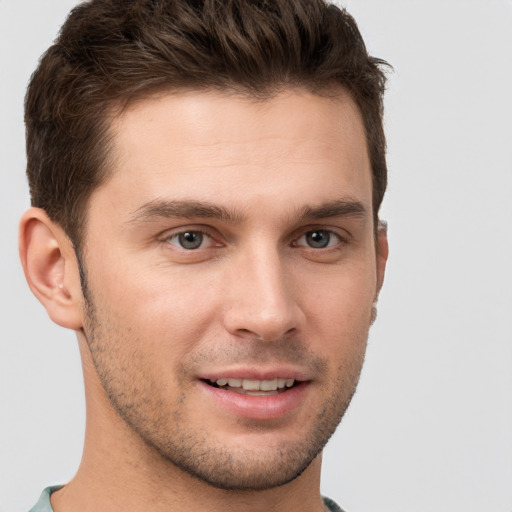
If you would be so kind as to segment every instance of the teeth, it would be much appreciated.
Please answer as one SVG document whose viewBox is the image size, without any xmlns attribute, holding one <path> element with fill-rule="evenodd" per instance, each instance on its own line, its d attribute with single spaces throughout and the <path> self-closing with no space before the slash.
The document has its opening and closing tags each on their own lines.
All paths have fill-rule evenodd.
<svg viewBox="0 0 512 512">
<path fill-rule="evenodd" d="M 267 380 L 261 381 L 260 386 L 260 390 L 265 391 L 273 391 L 277 390 L 277 378 L 273 380 Z"/>
<path fill-rule="evenodd" d="M 247 391 L 275 391 L 278 389 L 290 388 L 294 385 L 295 381 L 294 379 L 290 379 L 276 378 L 272 380 L 262 380 L 225 378 L 221 378 L 214 381 L 219 387 L 223 387 L 227 385 L 233 388 L 242 388 Z"/>
<path fill-rule="evenodd" d="M 256 390 L 260 390 L 260 381 L 256 380 L 243 379 L 242 384 L 243 389 L 246 390 L 252 390 L 250 391 Z"/>
</svg>

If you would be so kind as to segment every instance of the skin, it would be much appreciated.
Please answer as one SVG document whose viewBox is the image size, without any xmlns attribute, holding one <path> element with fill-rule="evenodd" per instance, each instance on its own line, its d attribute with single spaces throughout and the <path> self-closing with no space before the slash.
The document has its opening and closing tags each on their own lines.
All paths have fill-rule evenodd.
<svg viewBox="0 0 512 512">
<path fill-rule="evenodd" d="M 384 231 L 379 231 L 376 242 L 371 209 L 371 173 L 362 121 L 354 102 L 341 90 L 334 100 L 300 90 L 289 90 L 263 102 L 217 92 L 185 92 L 163 95 L 136 103 L 112 124 L 115 141 L 112 176 L 90 197 L 82 259 L 87 283 L 80 282 L 77 258 L 65 234 L 38 209 L 28 210 L 21 222 L 20 250 L 28 282 L 55 322 L 77 331 L 84 371 L 87 406 L 87 424 L 83 459 L 75 479 L 51 497 L 55 512 L 163 510 L 218 510 L 323 510 L 319 490 L 321 450 L 343 416 L 357 385 L 377 297 L 383 280 L 388 247 Z M 206 381 L 228 375 L 271 378 L 287 374 L 303 384 L 270 400 L 246 397 L 232 406 L 233 391 L 214 390 Z M 199 246 L 184 249 L 185 233 Z"/>
</svg>

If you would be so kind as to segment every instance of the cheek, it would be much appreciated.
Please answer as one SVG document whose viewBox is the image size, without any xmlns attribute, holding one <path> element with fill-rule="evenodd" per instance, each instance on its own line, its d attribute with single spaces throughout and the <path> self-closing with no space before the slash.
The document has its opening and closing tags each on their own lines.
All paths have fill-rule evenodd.
<svg viewBox="0 0 512 512">
<path fill-rule="evenodd" d="M 347 327 L 352 326 L 368 325 L 376 290 L 376 273 L 374 267 L 357 263 L 340 268 L 334 268 L 328 273 L 314 276 L 314 283 L 308 282 L 307 278 L 302 277 L 303 282 L 299 293 L 311 315 L 321 318 L 326 325 L 343 325 Z"/>
<path fill-rule="evenodd" d="M 320 351 L 339 368 L 348 365 L 354 368 L 352 373 L 359 373 L 357 369 L 362 363 L 372 316 L 372 307 L 375 294 L 376 275 L 370 266 L 355 265 L 351 268 L 339 269 L 320 281 L 313 291 L 302 296 L 307 298 L 307 305 L 303 305 L 307 312 L 307 331 L 309 340 L 317 340 L 314 349 Z"/>
<path fill-rule="evenodd" d="M 218 308 L 219 294 L 214 291 L 218 289 L 209 279 L 197 272 L 185 271 L 171 271 L 157 265 L 143 270 L 133 271 L 136 265 L 131 265 L 129 269 L 119 265 L 115 275 L 102 272 L 91 279 L 91 287 L 94 292 L 93 297 L 99 313 L 111 324 L 115 323 L 124 331 L 130 333 L 126 342 L 138 339 L 137 343 L 143 343 L 146 351 L 161 355 L 163 359 L 177 358 L 179 354 L 187 353 L 199 339 L 203 338 L 207 330 L 212 329 Z"/>
</svg>

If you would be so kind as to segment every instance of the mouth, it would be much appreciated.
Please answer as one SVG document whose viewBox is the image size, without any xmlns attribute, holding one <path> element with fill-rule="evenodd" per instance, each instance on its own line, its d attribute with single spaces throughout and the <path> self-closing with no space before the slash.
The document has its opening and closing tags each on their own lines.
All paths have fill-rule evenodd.
<svg viewBox="0 0 512 512">
<path fill-rule="evenodd" d="M 253 420 L 273 420 L 289 418 L 293 411 L 298 411 L 310 392 L 312 381 L 307 373 L 299 370 L 287 368 L 258 371 L 251 369 L 245 370 L 238 368 L 225 371 L 220 370 L 217 374 L 202 375 L 199 381 L 204 392 L 213 405 L 214 414 L 222 414 L 235 415 L 235 417 Z"/>
<path fill-rule="evenodd" d="M 203 382 L 215 388 L 251 396 L 270 396 L 280 394 L 298 385 L 300 382 L 291 378 L 276 378 L 269 380 L 259 380 L 244 378 L 220 378 L 216 379 L 208 379 Z"/>
</svg>

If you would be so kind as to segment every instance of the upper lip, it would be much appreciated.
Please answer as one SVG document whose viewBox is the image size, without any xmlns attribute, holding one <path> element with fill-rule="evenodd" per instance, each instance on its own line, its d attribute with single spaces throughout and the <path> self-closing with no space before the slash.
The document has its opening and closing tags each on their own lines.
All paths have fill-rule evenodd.
<svg viewBox="0 0 512 512">
<path fill-rule="evenodd" d="M 240 379 L 261 380 L 273 380 L 277 378 L 292 379 L 299 381 L 307 381 L 311 380 L 311 374 L 305 370 L 286 366 L 280 367 L 265 368 L 247 367 L 242 367 L 219 369 L 204 372 L 199 375 L 199 380 L 206 380 L 215 381 L 224 378 Z"/>
</svg>

